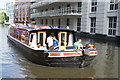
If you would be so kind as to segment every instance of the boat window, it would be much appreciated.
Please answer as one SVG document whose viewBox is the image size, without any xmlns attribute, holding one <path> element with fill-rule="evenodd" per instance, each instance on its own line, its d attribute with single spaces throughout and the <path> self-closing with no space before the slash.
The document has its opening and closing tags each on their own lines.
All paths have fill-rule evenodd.
<svg viewBox="0 0 120 80">
<path fill-rule="evenodd" d="M 67 42 L 67 32 L 60 32 L 59 35 L 60 35 L 59 38 L 60 46 L 66 46 Z"/>
<path fill-rule="evenodd" d="M 65 34 L 63 33 L 61 33 L 61 46 L 64 46 L 65 36 Z"/>
<path fill-rule="evenodd" d="M 40 42 L 38 42 L 42 45 L 40 46 L 43 46 L 43 33 L 40 33 L 39 38 L 40 38 Z"/>
<path fill-rule="evenodd" d="M 71 33 L 69 33 L 68 38 L 68 46 L 73 46 L 73 34 Z"/>
<path fill-rule="evenodd" d="M 19 34 L 18 32 L 14 33 L 16 34 L 16 38 L 20 38 L 19 37 L 18 33 Z"/>
<path fill-rule="evenodd" d="M 38 42 L 41 46 L 45 47 L 46 46 L 45 42 L 46 38 L 46 32 L 38 32 Z"/>
<path fill-rule="evenodd" d="M 33 36 L 34 35 L 31 35 L 30 42 L 32 42 Z"/>
</svg>

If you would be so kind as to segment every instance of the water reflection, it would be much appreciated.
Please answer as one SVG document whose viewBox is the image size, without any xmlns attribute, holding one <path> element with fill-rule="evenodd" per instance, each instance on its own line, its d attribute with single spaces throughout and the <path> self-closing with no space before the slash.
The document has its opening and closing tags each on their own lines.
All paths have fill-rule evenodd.
<svg viewBox="0 0 120 80">
<path fill-rule="evenodd" d="M 32 63 L 25 58 L 22 54 L 26 54 L 21 51 L 23 50 L 19 50 L 19 48 L 8 41 L 6 36 L 8 32 L 8 27 L 6 26 L 3 27 L 0 27 L 0 45 L 2 45 L 2 47 L 0 47 L 0 68 L 2 75 L 0 75 L 4 78 L 88 78 L 92 77 L 101 78 L 117 78 L 118 76 L 118 55 L 119 49 L 120 47 L 113 42 L 100 41 L 100 40 L 84 38 L 85 37 L 77 37 L 82 39 L 84 45 L 89 42 L 93 43 L 98 50 L 99 54 L 95 59 L 91 65 L 82 69 L 76 68 L 60 68 L 48 67 L 39 65 Z"/>
</svg>

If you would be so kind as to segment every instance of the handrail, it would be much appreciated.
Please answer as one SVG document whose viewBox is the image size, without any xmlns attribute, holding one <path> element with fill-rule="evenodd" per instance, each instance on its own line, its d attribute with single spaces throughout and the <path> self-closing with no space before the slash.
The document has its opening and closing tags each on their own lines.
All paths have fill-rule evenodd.
<svg viewBox="0 0 120 80">
<path fill-rule="evenodd" d="M 67 7 L 65 8 L 64 8 L 52 10 L 41 12 L 35 12 L 31 14 L 31 17 L 38 17 L 51 16 L 64 15 L 76 14 L 80 14 L 81 12 L 81 7 L 75 7 L 77 8 L 71 7 Z"/>
</svg>

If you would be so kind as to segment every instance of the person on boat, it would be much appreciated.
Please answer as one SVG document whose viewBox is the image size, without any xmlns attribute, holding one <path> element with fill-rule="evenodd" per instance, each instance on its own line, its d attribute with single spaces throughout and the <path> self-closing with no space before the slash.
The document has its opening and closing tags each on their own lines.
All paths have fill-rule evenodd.
<svg viewBox="0 0 120 80">
<path fill-rule="evenodd" d="M 51 33 L 47 39 L 47 43 L 48 49 L 52 46 L 53 46 L 53 39 Z"/>
<path fill-rule="evenodd" d="M 94 45 L 93 44 L 89 44 L 89 48 L 92 49 L 94 49 Z"/>
<path fill-rule="evenodd" d="M 40 48 L 41 44 L 39 43 L 37 43 L 37 47 Z"/>
<path fill-rule="evenodd" d="M 53 36 L 53 46 L 55 50 L 58 50 L 58 46 L 59 42 L 56 38 L 57 37 Z"/>
<path fill-rule="evenodd" d="M 79 39 L 78 38 L 77 42 L 74 43 L 74 49 L 83 49 L 83 46 L 81 42 L 83 40 Z"/>
</svg>

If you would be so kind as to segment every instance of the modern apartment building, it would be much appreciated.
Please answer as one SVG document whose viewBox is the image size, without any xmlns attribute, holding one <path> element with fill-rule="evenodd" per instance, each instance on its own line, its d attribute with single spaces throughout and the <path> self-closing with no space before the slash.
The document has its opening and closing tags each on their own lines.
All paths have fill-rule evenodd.
<svg viewBox="0 0 120 80">
<path fill-rule="evenodd" d="M 9 23 L 13 23 L 14 21 L 14 8 L 15 0 L 11 1 L 10 1 L 6 3 L 6 7 L 7 9 L 6 12 L 7 10 L 7 14 L 9 17 Z"/>
<path fill-rule="evenodd" d="M 119 0 L 81 0 L 81 2 L 58 2 L 61 0 L 54 0 L 49 2 L 45 0 L 42 1 L 36 0 L 36 3 L 32 4 L 31 7 L 32 12 L 31 13 L 31 19 L 33 19 L 35 20 L 37 25 L 39 26 L 46 25 L 53 26 L 57 26 L 59 28 L 67 28 L 68 25 L 70 29 L 73 29 L 79 31 L 83 33 L 87 33 L 93 35 L 100 35 L 114 37 L 120 37 L 120 4 Z"/>
<path fill-rule="evenodd" d="M 23 23 L 30 22 L 30 8 L 31 0 L 15 0 L 14 11 L 14 22 L 17 23 Z"/>
</svg>

